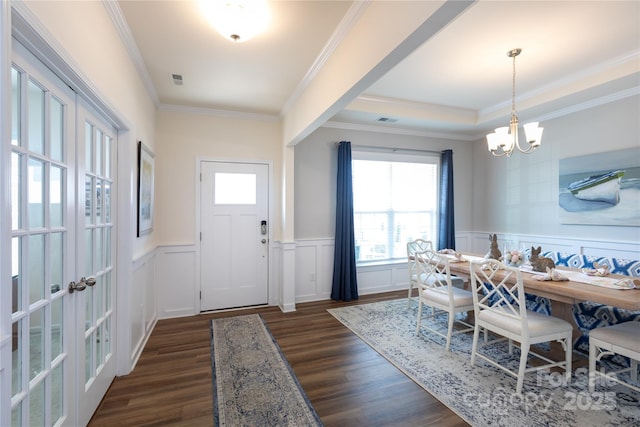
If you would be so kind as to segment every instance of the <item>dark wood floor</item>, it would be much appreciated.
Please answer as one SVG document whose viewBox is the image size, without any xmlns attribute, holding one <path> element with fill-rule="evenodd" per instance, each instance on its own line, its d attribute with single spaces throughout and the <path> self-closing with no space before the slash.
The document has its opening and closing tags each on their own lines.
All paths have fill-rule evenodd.
<svg viewBox="0 0 640 427">
<path fill-rule="evenodd" d="M 405 297 L 406 293 L 402 292 L 361 296 L 358 301 L 350 303 L 327 301 L 298 304 L 296 312 L 283 314 L 278 307 L 266 307 L 159 321 L 156 326 L 133 372 L 129 376 L 116 378 L 90 422 L 89 426 L 150 426 L 154 425 L 193 426 L 212 426 L 212 395 L 209 329 L 209 319 L 257 312 L 261 313 L 325 426 L 467 426 L 465 422 L 402 373 L 352 333 L 327 312 L 327 308 Z"/>
</svg>

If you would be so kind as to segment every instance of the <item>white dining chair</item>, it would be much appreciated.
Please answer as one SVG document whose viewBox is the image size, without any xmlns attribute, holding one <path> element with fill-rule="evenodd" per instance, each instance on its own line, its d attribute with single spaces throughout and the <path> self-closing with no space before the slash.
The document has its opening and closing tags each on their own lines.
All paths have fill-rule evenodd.
<svg viewBox="0 0 640 427">
<path fill-rule="evenodd" d="M 620 379 L 618 375 L 629 371 L 630 380 L 637 382 L 638 376 L 638 362 L 640 359 L 640 321 L 630 321 L 609 326 L 594 329 L 589 332 L 589 391 L 594 392 L 597 378 L 601 377 L 618 383 L 640 392 L 640 388 Z M 600 372 L 596 368 L 596 362 L 601 361 L 602 357 L 616 354 L 630 358 L 630 368 L 611 369 L 607 373 L 602 366 Z"/>
<path fill-rule="evenodd" d="M 432 242 L 424 239 L 417 239 L 407 243 L 407 251 L 408 273 L 409 284 L 408 295 L 408 305 L 410 306 L 412 298 L 413 288 L 417 287 L 418 277 L 416 271 L 416 267 L 415 254 L 418 253 L 433 249 Z"/>
<path fill-rule="evenodd" d="M 475 315 L 475 326 L 471 357 L 472 367 L 478 357 L 517 378 L 516 393 L 521 394 L 525 373 L 557 367 L 564 368 L 567 382 L 571 380 L 572 354 L 572 328 L 571 324 L 559 318 L 531 311 L 526 309 L 524 288 L 521 271 L 517 268 L 508 266 L 496 260 L 489 259 L 485 260 L 474 260 L 470 263 L 472 290 Z M 519 343 L 520 353 L 519 368 L 517 372 L 501 364 L 496 360 L 480 352 L 480 347 L 491 345 L 508 339 L 508 352 L 512 354 L 514 341 Z M 532 351 L 531 346 L 535 344 L 553 341 L 560 342 L 564 350 L 564 361 L 554 361 L 547 357 Z M 480 329 L 498 334 L 498 338 L 479 343 Z M 527 367 L 528 355 L 538 357 L 543 363 Z"/>
<path fill-rule="evenodd" d="M 436 325 L 432 326 L 426 322 L 424 328 L 446 339 L 445 351 L 449 351 L 452 335 L 472 331 L 475 327 L 461 319 L 456 318 L 456 314 L 469 312 L 473 310 L 473 298 L 470 291 L 454 286 L 450 269 L 448 257 L 431 250 L 415 253 L 419 292 L 416 335 L 420 334 L 422 323 L 422 310 L 424 305 L 432 308 L 430 318 L 435 322 L 435 317 L 443 312 L 447 313 L 448 319 L 447 333 L 445 334 Z M 466 328 L 453 331 L 453 327 L 456 322 L 465 326 Z"/>
</svg>

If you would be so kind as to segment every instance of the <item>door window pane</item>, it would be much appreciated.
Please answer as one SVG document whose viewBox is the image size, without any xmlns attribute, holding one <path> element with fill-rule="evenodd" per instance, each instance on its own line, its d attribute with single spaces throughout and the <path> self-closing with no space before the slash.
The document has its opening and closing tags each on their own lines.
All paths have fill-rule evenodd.
<svg viewBox="0 0 640 427">
<path fill-rule="evenodd" d="M 51 416 L 51 425 L 55 425 L 58 420 L 63 416 L 63 405 L 64 387 L 63 364 L 60 364 L 54 368 L 52 372 L 52 390 L 51 397 L 52 401 Z"/>
<path fill-rule="evenodd" d="M 95 231 L 95 240 L 96 238 L 95 245 L 96 251 L 95 262 L 96 260 L 95 270 L 96 272 L 101 271 L 104 267 L 104 261 L 103 257 L 104 253 L 103 242 L 102 243 L 103 237 L 103 228 L 97 228 Z"/>
<path fill-rule="evenodd" d="M 112 307 L 111 296 L 111 279 L 112 275 L 110 270 L 106 275 L 105 273 L 103 284 L 105 291 L 105 312 L 109 311 Z"/>
<path fill-rule="evenodd" d="M 40 228 L 44 226 L 44 180 L 44 163 L 35 159 L 29 159 L 28 172 L 28 210 L 29 228 Z"/>
<path fill-rule="evenodd" d="M 51 361 L 53 361 L 63 352 L 63 334 L 62 336 L 63 328 L 63 298 L 56 298 L 51 305 Z"/>
<path fill-rule="evenodd" d="M 112 138 L 108 136 L 106 136 L 104 140 L 105 148 L 105 165 L 104 176 L 108 178 L 112 177 L 111 176 L 111 156 Z"/>
<path fill-rule="evenodd" d="M 22 307 L 22 259 L 21 254 L 22 244 L 22 238 L 18 237 L 13 237 L 12 240 L 12 313 L 19 311 Z"/>
<path fill-rule="evenodd" d="M 44 271 L 45 259 L 44 255 L 45 251 L 45 247 L 44 234 L 35 235 L 29 236 L 29 255 L 28 259 L 29 267 L 29 276 L 30 292 L 29 303 L 31 304 L 45 298 L 45 282 Z"/>
<path fill-rule="evenodd" d="M 85 246 L 84 250 L 85 254 L 85 271 L 84 276 L 87 277 L 91 276 L 93 273 L 93 230 L 88 228 L 85 232 Z"/>
<path fill-rule="evenodd" d="M 93 223 L 92 219 L 93 217 L 92 213 L 93 209 L 93 196 L 92 198 L 93 193 L 92 188 L 93 190 L 93 180 L 90 176 L 86 176 L 85 179 L 85 220 L 86 224 L 91 224 Z"/>
<path fill-rule="evenodd" d="M 94 348 L 92 344 L 94 338 L 93 334 L 89 334 L 85 339 L 85 384 L 89 382 L 92 378 L 93 366 L 94 354 L 93 352 Z"/>
<path fill-rule="evenodd" d="M 104 207 L 104 220 L 106 224 L 111 222 L 111 197 L 110 191 L 111 185 L 108 181 L 104 181 L 103 187 L 104 197 L 103 205 Z"/>
<path fill-rule="evenodd" d="M 16 153 L 11 153 L 11 196 L 12 226 L 12 230 L 16 230 L 22 228 L 22 206 L 21 202 L 22 200 L 21 196 L 22 180 L 22 161 L 21 163 L 22 156 Z"/>
<path fill-rule="evenodd" d="M 12 90 L 11 107 L 12 114 L 11 115 L 11 139 L 12 145 L 21 146 L 21 137 L 20 139 L 21 131 L 20 127 L 21 121 L 20 107 L 21 105 L 21 74 L 14 68 L 12 68 L 11 73 Z"/>
<path fill-rule="evenodd" d="M 228 173 L 215 173 L 214 203 L 218 205 L 223 204 L 248 204 L 252 205 L 256 204 L 256 174 Z"/>
<path fill-rule="evenodd" d="M 51 96 L 50 115 L 50 132 L 51 158 L 58 161 L 63 161 L 63 149 L 64 127 L 63 105 L 55 98 Z"/>
<path fill-rule="evenodd" d="M 49 196 L 50 210 L 50 227 L 61 227 L 63 224 L 63 211 L 62 196 L 64 193 L 63 172 L 61 167 L 51 166 L 50 171 L 50 192 Z"/>
<path fill-rule="evenodd" d="M 11 395 L 14 396 L 22 391 L 23 355 L 24 351 L 23 338 L 25 320 L 20 320 L 12 324 L 12 384 Z"/>
<path fill-rule="evenodd" d="M 50 246 L 51 250 L 50 253 L 51 275 L 51 295 L 63 290 L 63 264 L 64 260 L 63 239 L 63 233 L 59 232 L 50 234 Z"/>
<path fill-rule="evenodd" d="M 28 86 L 28 117 L 27 121 L 28 125 L 28 133 L 29 149 L 34 152 L 41 154 L 44 154 L 44 105 L 45 93 L 40 87 L 30 80 Z"/>
<path fill-rule="evenodd" d="M 103 222 L 102 215 L 103 211 L 102 206 L 103 201 L 102 198 L 103 189 L 102 191 L 102 180 L 96 179 L 96 191 L 95 195 L 96 207 L 96 224 L 100 224 Z"/>
<path fill-rule="evenodd" d="M 98 176 L 102 174 L 102 143 L 103 133 L 98 129 L 96 130 L 95 147 L 95 172 Z"/>
<path fill-rule="evenodd" d="M 44 362 L 45 328 L 44 309 L 39 309 L 30 314 L 29 336 L 30 340 L 29 345 L 29 379 L 31 380 L 41 372 L 44 368 Z"/>
<path fill-rule="evenodd" d="M 44 381 L 40 381 L 36 386 L 31 389 L 29 396 L 29 421 L 31 426 L 40 426 L 44 425 L 45 401 L 45 394 Z"/>
<path fill-rule="evenodd" d="M 92 129 L 91 124 L 87 122 L 85 125 L 85 166 L 86 172 L 93 172 L 92 162 L 93 158 Z"/>
</svg>

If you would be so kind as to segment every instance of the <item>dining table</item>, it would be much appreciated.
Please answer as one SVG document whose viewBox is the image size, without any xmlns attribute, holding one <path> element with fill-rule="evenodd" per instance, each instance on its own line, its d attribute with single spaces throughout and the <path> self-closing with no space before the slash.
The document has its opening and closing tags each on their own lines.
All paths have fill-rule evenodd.
<svg viewBox="0 0 640 427">
<path fill-rule="evenodd" d="M 523 283 L 525 292 L 551 300 L 551 315 L 561 318 L 569 322 L 574 328 L 573 335 L 575 341 L 582 333 L 577 326 L 572 314 L 572 308 L 574 304 L 587 301 L 633 311 L 640 311 L 640 278 L 622 275 L 610 274 L 602 277 L 591 276 L 580 269 L 565 267 L 556 267 L 556 272 L 568 279 L 562 281 L 540 280 L 541 272 L 532 272 L 530 265 L 521 265 Z M 470 261 L 485 259 L 482 255 L 456 252 L 455 254 L 446 254 L 448 259 L 451 273 L 469 280 L 470 276 Z M 508 280 L 516 280 L 513 276 Z"/>
</svg>

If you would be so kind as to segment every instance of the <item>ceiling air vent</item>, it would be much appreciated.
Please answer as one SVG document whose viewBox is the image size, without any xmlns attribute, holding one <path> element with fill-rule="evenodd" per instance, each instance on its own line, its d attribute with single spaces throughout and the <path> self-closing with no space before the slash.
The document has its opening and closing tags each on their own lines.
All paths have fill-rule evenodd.
<svg viewBox="0 0 640 427">
<path fill-rule="evenodd" d="M 378 122 L 389 123 L 395 123 L 399 120 L 397 119 L 386 117 L 381 117 L 377 119 Z"/>
<path fill-rule="evenodd" d="M 182 75 L 178 74 L 172 74 L 172 79 L 174 84 L 177 85 L 183 85 L 183 79 Z"/>
</svg>

